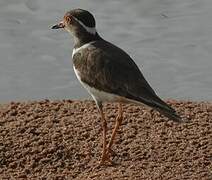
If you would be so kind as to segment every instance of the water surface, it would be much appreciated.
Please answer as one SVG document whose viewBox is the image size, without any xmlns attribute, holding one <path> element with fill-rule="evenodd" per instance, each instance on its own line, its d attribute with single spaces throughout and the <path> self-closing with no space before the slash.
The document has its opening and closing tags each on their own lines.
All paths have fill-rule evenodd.
<svg viewBox="0 0 212 180">
<path fill-rule="evenodd" d="M 92 0 L 88 1 L 60 0 L 0 0 L 0 102 L 19 100 L 42 99 L 46 98 L 55 99 L 72 99 L 87 98 L 88 94 L 81 86 L 78 82 L 74 74 L 72 67 L 71 55 L 73 46 L 73 39 L 65 32 L 61 30 L 55 32 L 49 28 L 60 20 L 67 10 L 79 7 L 89 10 L 95 15 L 97 22 L 97 28 L 100 34 L 106 39 L 126 50 L 136 62 L 149 82 L 159 95 L 164 98 L 168 98 L 212 101 L 212 0 L 186 0 L 182 1 L 166 0 L 112 0 L 104 1 Z"/>
</svg>

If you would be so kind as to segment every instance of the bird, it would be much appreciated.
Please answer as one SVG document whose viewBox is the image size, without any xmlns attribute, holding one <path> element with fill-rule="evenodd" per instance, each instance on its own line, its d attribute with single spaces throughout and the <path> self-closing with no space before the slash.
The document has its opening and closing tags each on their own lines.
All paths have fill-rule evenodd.
<svg viewBox="0 0 212 180">
<path fill-rule="evenodd" d="M 111 156 L 113 152 L 112 147 L 114 143 L 115 137 L 123 119 L 123 104 L 130 103 L 141 105 L 146 105 L 167 117 L 177 122 L 181 122 L 182 119 L 173 108 L 161 99 L 155 92 L 147 81 L 138 67 L 131 57 L 125 51 L 113 44 L 103 39 L 96 30 L 96 22 L 93 14 L 86 10 L 78 8 L 66 12 L 61 22 L 53 26 L 52 29 L 63 29 L 69 32 L 73 36 L 74 42 L 74 46 L 72 56 L 73 64 L 73 68 L 77 78 L 82 85 L 92 97 L 97 107 L 101 119 L 102 129 L 102 153 L 100 161 L 100 165 L 107 163 L 113 163 Z M 118 107 L 118 112 L 115 121 L 115 125 L 108 143 L 106 138 L 107 132 L 107 122 L 105 114 L 103 111 L 103 103 L 107 102 L 117 103 Z"/>
</svg>

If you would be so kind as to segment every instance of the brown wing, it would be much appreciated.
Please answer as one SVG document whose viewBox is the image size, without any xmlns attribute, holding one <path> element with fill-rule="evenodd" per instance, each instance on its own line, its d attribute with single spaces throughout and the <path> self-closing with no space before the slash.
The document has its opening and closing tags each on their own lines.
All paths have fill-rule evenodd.
<svg viewBox="0 0 212 180">
<path fill-rule="evenodd" d="M 107 42 L 102 40 L 94 42 L 91 47 L 83 49 L 81 52 L 77 53 L 74 57 L 74 62 L 75 66 L 80 72 L 81 76 L 81 80 L 91 86 L 104 91 L 122 96 L 131 99 L 141 102 L 155 108 L 165 109 L 174 112 L 176 112 L 159 98 L 154 91 L 150 86 L 137 66 L 134 62 L 129 55 L 119 48 Z"/>
</svg>

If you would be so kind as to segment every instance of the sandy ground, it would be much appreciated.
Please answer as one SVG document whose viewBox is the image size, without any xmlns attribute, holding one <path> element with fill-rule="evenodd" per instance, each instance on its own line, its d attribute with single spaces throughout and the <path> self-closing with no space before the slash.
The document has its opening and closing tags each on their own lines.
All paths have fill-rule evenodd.
<svg viewBox="0 0 212 180">
<path fill-rule="evenodd" d="M 145 108 L 132 105 L 124 105 L 124 121 L 117 136 L 116 143 L 113 149 L 117 154 L 113 156 L 113 160 L 117 164 L 114 166 L 108 166 L 96 167 L 100 158 L 101 150 L 101 125 L 94 102 L 88 101 L 46 101 L 20 103 L 14 102 L 0 107 L 0 179 L 53 179 L 57 180 L 70 179 L 138 179 L 189 179 L 196 180 L 196 179 L 207 180 L 212 179 L 212 104 L 205 102 L 194 102 L 168 101 L 179 112 L 187 117 L 191 121 L 188 123 L 183 123 L 179 124 L 169 121 L 158 113 L 149 110 Z M 105 109 L 107 113 L 108 124 L 111 134 L 111 129 L 114 124 L 114 120 L 117 106 L 113 104 L 106 104 Z"/>
<path fill-rule="evenodd" d="M 54 31 L 50 29 L 52 25 L 61 21 L 65 12 L 74 8 L 82 8 L 88 10 L 93 13 L 96 19 L 97 29 L 98 33 L 106 40 L 118 46 L 127 52 L 133 59 L 139 67 L 148 81 L 155 90 L 160 93 L 160 97 L 179 99 L 183 99 L 188 98 L 197 101 L 212 101 L 212 60 L 212 55 L 211 51 L 212 47 L 212 25 L 211 21 L 212 13 L 212 0 L 137 0 L 109 0 L 105 1 L 95 0 L 11 0 L 0 0 L 0 102 L 46 99 L 66 99 L 83 98 L 87 97 L 87 93 L 78 82 L 73 70 L 71 56 L 74 43 L 73 38 L 66 32 L 62 30 Z"/>
</svg>

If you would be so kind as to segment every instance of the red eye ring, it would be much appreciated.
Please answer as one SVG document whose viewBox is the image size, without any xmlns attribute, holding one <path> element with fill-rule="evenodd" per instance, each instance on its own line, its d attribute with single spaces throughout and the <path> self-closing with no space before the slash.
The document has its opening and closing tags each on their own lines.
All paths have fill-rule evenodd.
<svg viewBox="0 0 212 180">
<path fill-rule="evenodd" d="M 72 18 L 68 16 L 65 16 L 64 18 L 66 22 L 70 24 L 72 22 Z"/>
</svg>

